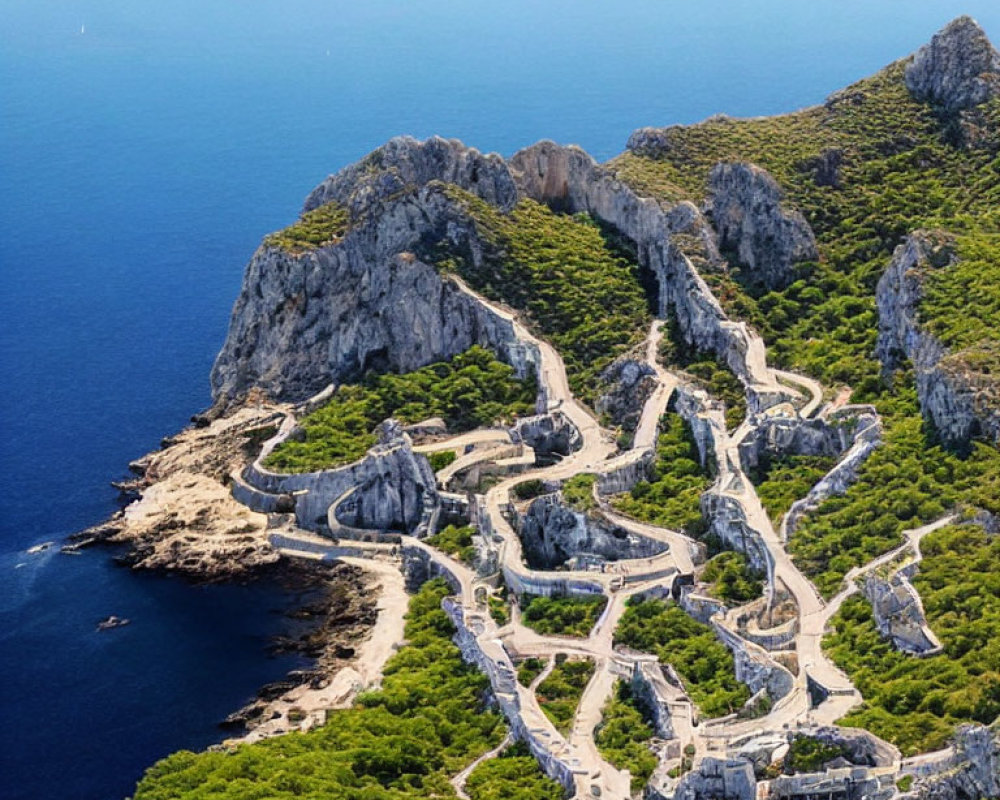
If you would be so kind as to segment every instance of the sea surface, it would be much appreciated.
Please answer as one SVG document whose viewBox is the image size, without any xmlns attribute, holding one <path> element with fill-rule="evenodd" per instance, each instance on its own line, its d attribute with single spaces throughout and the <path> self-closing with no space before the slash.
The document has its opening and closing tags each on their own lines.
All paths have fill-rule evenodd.
<svg viewBox="0 0 1000 800">
<path fill-rule="evenodd" d="M 1000 5 L 994 0 L 829 0 L 549 2 L 391 2 L 179 0 L 156 4 L 131 0 L 1 0 L 0 22 L 0 796 L 6 800 L 119 800 L 130 793 L 146 765 L 178 748 L 201 748 L 223 737 L 217 722 L 299 661 L 267 657 L 266 646 L 292 599 L 275 587 L 194 587 L 177 580 L 137 575 L 113 565 L 108 552 L 26 554 L 27 549 L 100 521 L 116 508 L 110 481 L 209 403 L 208 371 L 223 338 L 244 265 L 263 234 L 291 222 L 312 185 L 395 134 L 446 135 L 507 155 L 541 137 L 580 144 L 601 160 L 617 154 L 636 126 L 694 122 L 711 114 L 760 115 L 800 108 L 914 50 L 950 18 L 970 12 L 1000 42 Z M 110 613 L 131 618 L 129 627 L 97 634 L 95 623 Z"/>
</svg>

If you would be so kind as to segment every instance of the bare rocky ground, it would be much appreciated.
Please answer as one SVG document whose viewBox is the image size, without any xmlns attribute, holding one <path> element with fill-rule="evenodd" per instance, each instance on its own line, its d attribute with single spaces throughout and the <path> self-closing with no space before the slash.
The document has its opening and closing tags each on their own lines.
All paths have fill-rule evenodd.
<svg viewBox="0 0 1000 800">
<path fill-rule="evenodd" d="M 137 478 L 118 484 L 125 498 L 134 500 L 107 521 L 74 536 L 74 548 L 99 541 L 128 545 L 128 552 L 119 559 L 136 568 L 166 570 L 201 581 L 246 579 L 263 566 L 276 562 L 280 558 L 267 541 L 267 515 L 253 512 L 233 499 L 227 484 L 229 471 L 243 464 L 280 421 L 286 409 L 251 396 L 243 406 L 228 415 L 210 421 L 199 417 L 195 425 L 163 441 L 163 447 L 131 463 L 130 467 Z"/>
</svg>

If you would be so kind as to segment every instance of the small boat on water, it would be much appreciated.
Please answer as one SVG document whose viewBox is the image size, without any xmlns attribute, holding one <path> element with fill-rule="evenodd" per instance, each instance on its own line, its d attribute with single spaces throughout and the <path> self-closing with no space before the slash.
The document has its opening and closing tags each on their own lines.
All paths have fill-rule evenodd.
<svg viewBox="0 0 1000 800">
<path fill-rule="evenodd" d="M 98 631 L 104 631 L 124 626 L 130 624 L 131 620 L 113 615 L 109 615 L 108 617 L 98 623 L 97 628 Z"/>
</svg>

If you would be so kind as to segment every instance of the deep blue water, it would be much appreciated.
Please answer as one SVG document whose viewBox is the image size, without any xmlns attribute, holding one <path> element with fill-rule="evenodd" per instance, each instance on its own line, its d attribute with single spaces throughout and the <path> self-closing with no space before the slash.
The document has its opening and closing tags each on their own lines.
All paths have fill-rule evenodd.
<svg viewBox="0 0 1000 800">
<path fill-rule="evenodd" d="M 95 523 L 115 508 L 108 482 L 209 402 L 207 372 L 221 343 L 243 266 L 263 233 L 288 223 L 315 182 L 398 133 L 448 135 L 505 155 L 542 137 L 581 144 L 600 159 L 619 153 L 633 127 L 694 121 L 721 110 L 736 115 L 769 114 L 819 102 L 826 94 L 911 51 L 958 13 L 971 13 L 1000 41 L 1000 6 L 993 0 L 901 0 L 653 2 L 391 2 L 174 0 L 158 4 L 122 0 L 0 1 L 0 552 L 0 797 L 102 800 L 128 795 L 145 765 L 177 748 L 200 748 L 220 737 L 216 722 L 293 663 L 265 657 L 266 637 L 281 625 L 275 610 L 289 601 L 276 589 L 196 588 L 171 580 L 138 576 L 110 565 L 107 554 L 26 556 L 24 549 Z M 111 612 L 132 617 L 132 626 L 98 635 L 93 624 Z"/>
</svg>

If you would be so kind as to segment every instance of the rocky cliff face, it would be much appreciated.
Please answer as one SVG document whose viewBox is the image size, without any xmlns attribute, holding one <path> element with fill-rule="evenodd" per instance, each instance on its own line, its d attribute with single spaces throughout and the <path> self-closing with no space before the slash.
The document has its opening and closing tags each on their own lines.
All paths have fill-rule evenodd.
<svg viewBox="0 0 1000 800">
<path fill-rule="evenodd" d="M 765 170 L 749 163 L 719 163 L 711 171 L 709 181 L 711 216 L 720 238 L 720 246 L 735 253 L 736 259 L 752 278 L 770 289 L 782 289 L 795 279 L 795 263 L 818 259 L 815 237 L 807 222 L 799 212 L 781 207 L 782 193 L 776 182 Z"/>
<path fill-rule="evenodd" d="M 992 46 L 985 33 L 972 18 L 964 16 L 953 21 L 932 37 L 931 41 L 918 50 L 906 68 L 905 77 L 907 87 L 916 99 L 934 104 L 947 112 L 954 112 L 973 107 L 1000 95 L 1000 54 Z"/>
<path fill-rule="evenodd" d="M 265 244 L 255 254 L 248 267 L 232 317 L 228 337 L 212 371 L 213 396 L 221 405 L 241 397 L 252 385 L 262 388 L 272 396 L 294 400 L 306 398 L 333 381 L 349 380 L 369 369 L 404 372 L 457 355 L 475 343 L 490 348 L 518 367 L 526 359 L 511 326 L 441 276 L 434 267 L 422 261 L 412 252 L 444 240 L 476 261 L 482 254 L 473 222 L 453 203 L 439 183 L 391 199 L 378 213 L 364 217 L 337 243 L 296 255 Z"/>
<path fill-rule="evenodd" d="M 604 521 L 563 505 L 558 495 L 550 495 L 534 500 L 520 524 L 520 535 L 527 564 L 534 569 L 555 569 L 574 557 L 602 561 L 650 557 L 663 552 L 667 548 L 660 542 L 631 534 Z"/>
<path fill-rule="evenodd" d="M 722 265 L 714 232 L 701 212 L 691 202 L 681 202 L 665 208 L 656 200 L 641 197 L 578 147 L 562 147 L 546 140 L 520 151 L 509 162 L 521 195 L 562 210 L 592 214 L 634 244 L 639 265 L 653 273 L 658 285 L 658 316 L 675 318 L 685 342 L 698 349 L 715 352 L 743 380 L 753 371 L 755 382 L 771 386 L 775 383 L 763 357 L 763 342 L 742 323 L 731 322 L 691 261 L 693 257 L 711 267 Z M 756 395 L 749 400 L 754 408 L 765 407 L 781 400 L 780 390 L 772 395 Z"/>
<path fill-rule="evenodd" d="M 919 397 L 924 415 L 933 422 L 944 442 L 951 446 L 963 446 L 974 436 L 983 435 L 996 441 L 1000 440 L 1000 411 L 993 399 L 997 393 L 996 378 L 979 374 L 963 362 L 959 354 L 948 353 L 938 340 L 921 327 L 919 311 L 924 277 L 933 269 L 947 268 L 955 259 L 949 236 L 937 232 L 917 231 L 895 250 L 888 268 L 878 283 L 876 295 L 879 315 L 879 332 L 877 355 L 888 373 L 894 371 L 904 357 L 912 362 L 915 370 Z"/>
<path fill-rule="evenodd" d="M 600 414 L 607 414 L 613 423 L 621 426 L 628 431 L 634 431 L 638 423 L 644 404 L 657 385 L 654 370 L 649 364 L 635 358 L 628 357 L 618 359 L 608 366 L 601 375 L 601 381 L 607 386 L 607 390 L 598 398 L 595 410 Z"/>
<path fill-rule="evenodd" d="M 984 798 L 1000 797 L 1000 733 L 987 727 L 968 725 L 958 729 L 955 740 L 955 767 L 918 784 L 913 794 L 921 800 L 977 800 Z"/>
</svg>

